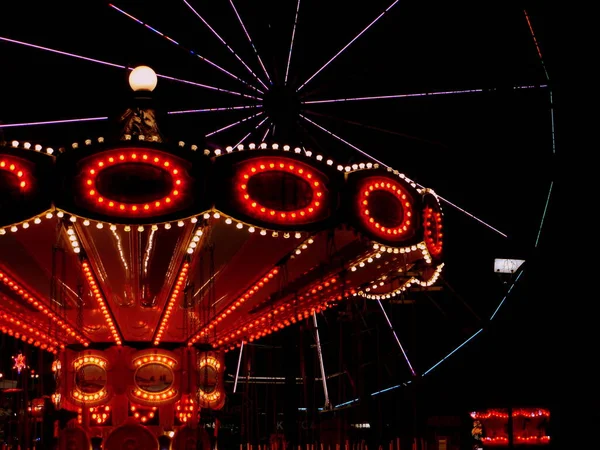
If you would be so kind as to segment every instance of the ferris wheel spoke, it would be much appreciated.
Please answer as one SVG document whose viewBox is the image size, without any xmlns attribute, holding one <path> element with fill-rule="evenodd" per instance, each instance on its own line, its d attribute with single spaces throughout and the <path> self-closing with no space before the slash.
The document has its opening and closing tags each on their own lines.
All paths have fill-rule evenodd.
<svg viewBox="0 0 600 450">
<path fill-rule="evenodd" d="M 70 57 L 107 66 L 127 70 L 133 70 L 129 67 L 124 65 L 109 62 L 76 54 L 38 45 L 16 40 L 0 36 L 0 41 L 21 45 L 27 47 L 45 51 L 52 53 Z M 156 76 L 167 80 L 199 87 L 206 89 L 253 99 L 259 99 L 258 97 L 230 90 L 220 88 L 196 82 L 157 73 Z"/>
<path fill-rule="evenodd" d="M 393 335 L 396 341 L 398 346 L 401 351 L 408 366 L 413 376 L 416 376 L 417 374 L 412 365 L 404 348 L 401 343 L 397 334 L 381 301 L 381 300 L 377 299 L 377 302 L 380 308 Z"/>
<path fill-rule="evenodd" d="M 419 93 L 395 94 L 389 95 L 369 96 L 361 97 L 351 97 L 332 99 L 313 100 L 303 101 L 302 104 L 320 104 L 346 102 L 357 101 L 377 100 L 394 99 L 437 96 L 478 93 L 491 92 L 498 91 L 498 88 L 481 88 L 477 89 L 454 90 L 438 91 Z M 549 86 L 545 84 L 539 85 L 524 85 L 511 87 L 514 90 L 521 90 L 545 88 Z"/>
<path fill-rule="evenodd" d="M 239 146 L 241 144 L 261 127 L 261 126 L 270 118 L 266 117 L 260 122 L 249 132 L 233 147 L 235 147 Z"/>
<path fill-rule="evenodd" d="M 540 46 L 534 32 L 530 18 L 526 10 L 523 11 L 530 31 L 531 36 L 537 52 L 546 80 L 551 81 L 545 64 Z M 554 155 L 556 152 L 556 139 L 554 114 L 553 97 L 552 89 L 549 89 L 549 102 L 550 106 L 549 110 L 550 118 L 550 125 L 552 152 Z M 553 191 L 553 182 L 551 182 L 549 188 L 544 208 L 538 229 L 535 242 L 535 247 L 538 247 L 542 231 L 545 223 L 548 207 Z"/>
<path fill-rule="evenodd" d="M 327 150 L 323 148 L 322 143 L 317 139 L 314 136 L 304 124 L 305 123 L 298 123 L 298 127 L 304 138 L 302 144 L 304 149 L 305 141 L 310 141 L 310 145 L 305 145 L 311 147 L 314 151 L 318 151 L 317 150 L 323 154 L 327 154 Z"/>
<path fill-rule="evenodd" d="M 505 238 L 508 238 L 508 235 L 489 224 L 481 219 L 455 204 L 451 202 L 447 199 L 443 197 L 438 195 L 439 198 L 447 204 L 452 207 L 466 215 L 472 219 L 487 227 L 493 231 L 499 234 Z M 424 186 L 419 186 L 422 187 Z"/>
<path fill-rule="evenodd" d="M 550 81 L 549 75 L 546 69 L 544 61 L 541 50 L 534 32 L 532 24 L 528 14 L 526 10 L 524 10 L 525 19 L 526 19 L 529 30 L 531 35 L 541 64 L 544 71 L 545 76 L 548 81 Z"/>
<path fill-rule="evenodd" d="M 482 318 L 480 316 L 474 309 L 450 284 L 447 280 L 441 277 L 441 280 L 444 286 L 452 295 L 462 303 L 465 308 L 476 320 L 478 324 L 482 322 Z M 440 308 L 442 307 L 436 304 L 436 307 Z M 433 302 L 432 298 L 429 299 Z"/>
<path fill-rule="evenodd" d="M 408 139 L 426 143 L 439 146 L 446 147 L 440 142 L 436 142 L 428 140 L 407 134 L 362 123 L 363 122 L 354 121 L 326 114 L 320 113 L 310 110 L 305 110 L 305 113 L 312 115 L 330 119 L 341 122 L 361 127 L 362 128 L 401 137 Z"/>
<path fill-rule="evenodd" d="M 223 127 L 206 134 L 205 137 L 209 137 L 216 134 L 231 128 L 237 125 L 239 125 L 245 122 L 261 115 L 265 112 L 261 111 L 257 113 L 246 117 L 235 122 L 229 124 Z"/>
<path fill-rule="evenodd" d="M 109 119 L 106 115 L 102 117 L 79 118 L 71 119 L 67 119 L 48 121 L 30 122 L 20 123 L 0 124 L 0 129 L 7 128 L 13 128 L 34 126 L 53 125 L 73 123 L 84 122 L 101 121 Z"/>
<path fill-rule="evenodd" d="M 370 23 L 361 31 L 329 60 L 304 82 L 297 89 L 298 92 L 305 86 L 317 75 L 323 70 L 331 63 L 349 47 L 388 12 L 400 1 L 398 0 L 394 0 L 391 4 Z"/>
<path fill-rule="evenodd" d="M 157 72 L 157 77 L 185 84 L 189 84 L 195 86 L 215 91 L 244 97 L 256 100 L 261 100 L 261 98 L 252 95 L 246 94 L 239 92 L 221 88 L 219 88 L 204 84 L 186 80 L 181 79 L 165 75 L 159 74 Z"/>
<path fill-rule="evenodd" d="M 345 144 L 377 163 L 384 167 L 389 168 L 390 166 L 380 161 L 366 152 L 319 124 L 304 115 L 300 114 L 301 118 L 313 125 L 337 140 Z M 443 197 L 438 194 L 438 198 L 459 211 L 495 232 L 506 238 L 509 236 L 496 228 L 462 208 Z M 425 187 L 418 183 L 414 182 L 421 188 Z"/>
<path fill-rule="evenodd" d="M 379 100 L 392 99 L 409 98 L 433 96 L 454 94 L 477 93 L 484 92 L 484 89 L 469 89 L 471 90 L 442 91 L 421 93 L 397 94 L 373 96 L 355 97 L 349 97 L 332 99 L 310 100 L 301 102 L 306 105 L 311 104 L 320 104 L 335 103 L 356 101 Z"/>
<path fill-rule="evenodd" d="M 508 297 L 518 282 L 518 281 L 524 272 L 524 269 L 521 269 L 518 274 L 514 280 L 511 284 L 506 293 L 492 314 L 489 319 L 489 321 L 492 321 L 495 317 L 508 298 Z"/>
<path fill-rule="evenodd" d="M 544 208 L 538 229 L 534 246 L 536 249 L 538 246 L 540 241 L 541 235 L 545 222 L 548 211 L 549 202 L 552 196 L 554 183 L 551 181 L 545 203 Z"/>
<path fill-rule="evenodd" d="M 232 0 L 229 1 L 239 22 L 243 30 L 245 35 L 249 42 L 258 60 L 261 67 L 262 68 L 269 83 L 273 83 L 260 56 L 250 36 L 249 32 L 248 32 L 240 15 Z"/>
<path fill-rule="evenodd" d="M 128 67 L 123 65 L 113 63 L 97 59 L 83 56 L 68 52 L 37 45 L 0 36 L 0 41 L 16 44 L 28 47 L 46 51 L 83 60 L 100 64 L 107 66 L 112 67 L 123 69 L 128 69 Z"/>
<path fill-rule="evenodd" d="M 242 83 L 248 87 L 262 94 L 265 93 L 216 63 L 194 51 L 184 47 L 178 42 L 146 23 L 114 5 L 109 3 L 108 6 L 136 22 L 141 25 L 175 45 L 194 56 L 198 57 L 200 60 L 206 63 L 230 77 Z"/>
<path fill-rule="evenodd" d="M 183 0 L 184 4 L 198 17 L 217 38 L 234 56 L 245 68 L 254 78 L 257 81 L 266 89 L 268 89 L 267 85 L 260 79 L 257 75 L 248 65 L 232 48 L 217 32 L 191 5 L 187 0 Z"/>
<path fill-rule="evenodd" d="M 300 0 L 298 0 L 295 15 L 293 27 L 292 32 L 290 45 L 289 49 L 285 75 L 284 84 L 288 85 L 287 84 L 291 62 L 291 60 L 296 31 L 297 27 L 298 19 L 300 4 Z"/>
<path fill-rule="evenodd" d="M 481 328 L 453 350 L 449 353 L 443 358 L 427 370 L 422 373 L 422 376 L 425 376 L 437 367 L 464 346 L 469 342 L 472 340 L 484 330 L 485 329 Z"/>
<path fill-rule="evenodd" d="M 261 142 L 265 142 L 266 139 L 269 133 L 270 132 L 273 125 L 272 123 L 269 123 L 265 132 L 261 140 Z"/>
<path fill-rule="evenodd" d="M 353 149 L 357 151 L 364 156 L 374 161 L 384 167 L 389 167 L 385 164 L 374 157 L 370 155 L 358 147 L 324 127 L 315 122 L 304 115 L 300 113 L 300 117 L 306 121 L 337 140 L 347 145 Z"/>
<path fill-rule="evenodd" d="M 255 105 L 243 105 L 227 107 L 204 108 L 200 109 L 194 109 L 184 110 L 170 111 L 166 114 L 172 115 L 185 114 L 195 113 L 218 112 L 233 111 L 238 110 L 253 109 L 258 108 L 262 106 L 262 104 L 257 104 Z"/>
<path fill-rule="evenodd" d="M 109 116 L 101 116 L 99 117 L 79 118 L 54 120 L 48 121 L 28 122 L 20 123 L 0 124 L 0 129 L 5 128 L 13 128 L 33 126 L 54 125 L 74 123 L 83 122 L 87 122 L 108 120 Z M 239 110 L 258 108 L 263 105 L 257 104 L 259 105 L 246 105 L 227 107 L 208 108 L 200 109 L 184 110 L 170 111 L 166 113 L 169 115 L 174 115 L 196 113 L 215 112 L 219 112 Z"/>
<path fill-rule="evenodd" d="M 478 335 L 485 330 L 485 327 L 480 328 L 480 329 L 449 353 L 443 358 L 423 373 L 422 376 L 425 376 L 437 367 Z M 521 277 L 524 272 L 523 268 L 518 274 L 511 284 L 506 293 L 503 297 L 494 311 L 488 319 L 488 323 L 492 321 L 495 317 L 498 312 L 504 304 Z"/>
</svg>

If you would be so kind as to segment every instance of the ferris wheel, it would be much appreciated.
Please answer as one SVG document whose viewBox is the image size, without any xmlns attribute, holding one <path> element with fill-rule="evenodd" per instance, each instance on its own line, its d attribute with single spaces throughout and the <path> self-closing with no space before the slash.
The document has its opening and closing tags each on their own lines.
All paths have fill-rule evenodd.
<svg viewBox="0 0 600 450">
<path fill-rule="evenodd" d="M 6 60 L 19 61 L 6 68 L 10 90 L 0 109 L 6 158 L 25 150 L 64 160 L 61 174 L 80 164 L 87 170 L 96 170 L 86 181 L 99 188 L 82 203 L 61 198 L 61 209 L 48 196 L 38 201 L 51 207 L 2 224 L 2 239 L 28 233 L 38 218 L 52 220 L 31 244 L 8 245 L 0 260 L 6 281 L 39 293 L 47 282 L 15 268 L 14 252 L 23 247 L 31 254 L 54 241 L 57 223 L 64 223 L 64 238 L 76 252 L 89 292 L 77 292 L 78 279 L 52 273 L 54 297 L 78 299 L 102 290 L 99 311 L 111 310 L 107 327 L 75 308 L 66 314 L 78 345 L 108 340 L 117 344 L 143 341 L 155 346 L 172 341 L 194 346 L 206 343 L 232 357 L 237 387 L 244 346 L 260 348 L 265 337 L 275 342 L 278 331 L 301 322 L 310 323 L 318 350 L 323 409 L 350 407 L 358 398 L 328 392 L 326 362 L 339 352 L 350 358 L 354 349 L 326 344 L 335 339 L 329 310 L 387 332 L 386 344 L 377 343 L 399 365 L 386 384 L 370 390 L 372 396 L 408 385 L 414 377 L 425 377 L 482 333 L 502 311 L 527 268 L 527 261 L 544 239 L 544 225 L 554 182 L 549 169 L 555 155 L 552 85 L 536 29 L 536 16 L 523 8 L 495 10 L 470 3 L 434 6 L 381 0 L 354 9 L 337 0 L 324 5 L 308 1 L 250 3 L 232 0 L 209 6 L 184 0 L 149 5 L 130 0 L 83 7 L 69 4 L 48 6 L 26 15 L 16 7 L 0 42 Z M 127 199 L 115 203 L 115 221 L 98 198 L 120 198 L 119 190 L 133 179 L 122 175 L 120 187 L 110 188 L 94 165 L 102 164 L 108 173 L 121 156 L 156 161 L 141 190 L 157 183 L 151 172 L 173 166 L 167 196 L 148 201 L 138 192 L 137 208 L 161 212 L 142 220 L 118 211 L 131 207 Z M 272 304 L 284 308 L 300 294 L 310 295 L 311 288 L 335 293 L 259 333 L 246 333 L 251 322 L 244 314 L 270 315 Z M 406 214 L 378 221 L 407 198 L 418 198 L 426 252 L 415 244 L 404 246 L 395 237 L 410 228 Z M 324 202 L 329 209 L 308 226 L 291 227 L 286 208 L 267 207 L 304 198 L 303 214 L 318 208 L 319 186 L 333 181 L 335 197 Z M 251 187 L 243 182 L 257 170 L 262 178 L 247 196 L 260 198 L 277 220 L 255 214 L 231 186 Z M 174 183 L 188 186 L 192 181 L 211 195 L 190 199 L 180 215 L 163 202 L 180 194 Z M 270 282 L 266 294 L 242 315 L 233 311 Z M 72 262 L 38 262 L 41 271 L 70 270 Z M 236 228 L 280 239 L 273 245 L 238 234 Z M 147 153 L 104 146 L 112 139 L 107 130 L 113 130 L 115 138 Z M 165 144 L 190 156 L 165 160 L 158 146 Z M 154 253 L 180 252 L 180 260 L 151 261 Z M 142 106 L 127 104 L 127 80 Z M 172 310 L 183 309 L 176 325 L 167 323 Z M 172 287 L 187 286 L 182 306 Z M 331 291 L 348 274 L 348 290 Z M 335 280 L 324 281 L 314 272 L 335 273 Z M 374 220 L 347 219 L 350 210 Z M 286 187 L 295 194 L 274 194 L 276 185 Z M 366 266 L 377 267 L 354 279 L 352 274 Z M 297 262 L 314 247 L 321 248 L 305 262 Z M 369 190 L 381 191 L 377 203 L 368 198 Z M 223 405 L 208 395 L 206 401 L 217 409 Z M 156 315 L 130 316 L 138 308 Z M 366 247 L 351 247 L 366 235 Z M 217 332 L 221 319 L 232 324 Z M 45 169 L 36 169 L 43 187 Z M 413 245 L 419 257 L 406 257 Z M 79 182 L 71 174 L 66 184 Z M 525 151 L 537 157 L 521 158 Z M 253 152 L 259 160 L 245 159 Z"/>
</svg>

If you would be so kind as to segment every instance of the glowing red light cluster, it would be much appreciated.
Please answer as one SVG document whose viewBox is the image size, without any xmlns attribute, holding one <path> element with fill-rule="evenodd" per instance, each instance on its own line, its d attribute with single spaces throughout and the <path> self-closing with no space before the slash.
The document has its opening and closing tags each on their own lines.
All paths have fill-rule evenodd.
<svg viewBox="0 0 600 450">
<path fill-rule="evenodd" d="M 0 158 L 0 170 L 2 170 L 12 174 L 19 178 L 20 182 L 19 183 L 20 188 L 24 189 L 27 185 L 26 177 L 27 173 L 24 168 L 20 167 L 20 165 L 16 163 L 9 159 Z"/>
<path fill-rule="evenodd" d="M 542 408 L 515 408 L 510 412 L 506 409 L 491 409 L 480 411 L 472 412 L 470 416 L 474 419 L 488 422 L 484 427 L 487 431 L 488 436 L 481 437 L 481 442 L 488 446 L 506 446 L 509 442 L 509 438 L 507 434 L 507 423 L 510 414 L 514 420 L 521 420 L 521 422 L 513 424 L 512 435 L 513 443 L 523 445 L 545 445 L 550 443 L 550 437 L 546 432 L 546 421 L 550 416 L 550 411 Z"/>
<path fill-rule="evenodd" d="M 158 408 L 156 406 L 150 407 L 146 407 L 134 405 L 131 405 L 130 408 L 131 415 L 141 423 L 145 423 L 149 420 L 154 419 L 155 415 Z"/>
<path fill-rule="evenodd" d="M 92 293 L 96 300 L 100 309 L 104 316 L 108 327 L 116 344 L 121 346 L 122 341 L 114 322 L 107 304 L 99 288 L 92 270 L 88 262 L 84 261 L 82 264 L 84 274 Z"/>
<path fill-rule="evenodd" d="M 256 158 L 245 165 L 238 173 L 234 182 L 240 192 L 242 203 L 250 214 L 268 222 L 281 223 L 303 223 L 313 218 L 323 207 L 325 196 L 325 181 L 309 166 L 294 160 L 263 158 Z M 310 203 L 302 208 L 286 211 L 277 210 L 262 205 L 258 199 L 252 198 L 248 191 L 248 182 L 256 175 L 268 172 L 283 172 L 299 178 L 308 183 L 312 191 L 312 197 Z"/>
<path fill-rule="evenodd" d="M 170 207 L 181 197 L 184 186 L 183 175 L 184 171 L 179 165 L 159 154 L 141 149 L 134 150 L 123 150 L 95 160 L 87 165 L 84 169 L 84 183 L 83 188 L 89 198 L 94 200 L 96 205 L 107 209 L 114 213 L 120 213 L 130 215 L 149 215 Z M 103 197 L 98 191 L 97 183 L 99 174 L 105 169 L 123 164 L 133 164 L 131 163 L 148 165 L 169 173 L 172 179 L 172 191 L 164 197 L 151 202 L 141 203 L 135 203 L 123 202 Z"/>
<path fill-rule="evenodd" d="M 333 306 L 335 301 L 339 301 L 343 298 L 354 294 L 354 290 L 345 290 L 342 296 L 341 286 L 335 277 L 313 285 L 305 292 L 289 303 L 282 303 L 262 314 L 258 317 L 238 326 L 236 330 L 228 331 L 217 336 L 215 344 L 219 346 L 230 346 L 225 351 L 231 350 L 241 345 L 241 341 L 246 339 L 250 342 L 259 339 L 309 317 L 312 313 L 321 311 Z"/>
<path fill-rule="evenodd" d="M 539 408 L 520 408 L 512 410 L 512 417 L 526 417 L 530 418 L 543 416 L 544 417 L 550 417 L 550 413 L 548 410 Z M 489 410 L 476 412 L 471 413 L 471 417 L 475 419 L 481 419 L 481 420 L 493 418 L 508 418 L 509 416 L 507 410 L 498 410 L 493 409 Z"/>
<path fill-rule="evenodd" d="M 404 235 L 408 230 L 411 224 L 412 210 L 412 205 L 406 192 L 402 186 L 392 180 L 386 179 L 375 179 L 365 184 L 361 190 L 359 197 L 359 209 L 361 219 L 371 231 L 380 236 L 387 238 L 398 237 Z M 378 191 L 385 191 L 391 193 L 398 201 L 399 207 L 403 209 L 403 214 L 401 223 L 394 227 L 386 227 L 379 223 L 377 219 L 372 216 L 370 208 L 372 205 L 370 199 L 371 194 Z"/>
<path fill-rule="evenodd" d="M 433 256 L 437 256 L 441 254 L 442 248 L 442 239 L 443 235 L 442 230 L 442 215 L 440 211 L 435 211 L 430 207 L 426 207 L 423 212 L 423 219 L 425 235 L 425 240 L 429 253 Z"/>
<path fill-rule="evenodd" d="M 157 363 L 169 366 L 170 367 L 174 367 L 177 363 L 177 361 L 169 356 L 164 355 L 152 354 L 141 356 L 137 358 L 133 361 L 134 367 L 140 367 L 143 365 L 151 363 Z"/>
<path fill-rule="evenodd" d="M 218 324 L 224 320 L 227 316 L 233 312 L 250 298 L 276 275 L 278 274 L 279 270 L 275 268 L 270 271 L 235 301 L 233 302 L 221 313 L 191 339 L 188 344 L 190 346 L 197 342 L 202 337 L 208 336 L 210 332 L 215 330 Z"/>
<path fill-rule="evenodd" d="M 94 425 L 102 425 L 106 423 L 110 420 L 111 413 L 111 409 L 110 405 L 101 405 L 103 406 L 91 407 L 89 408 L 90 418 Z"/>
<path fill-rule="evenodd" d="M 95 393 L 91 394 L 84 393 L 78 390 L 72 391 L 72 397 L 76 400 L 80 402 L 96 402 L 103 401 L 108 394 L 106 389 L 103 389 Z"/>
<path fill-rule="evenodd" d="M 51 311 L 45 304 L 34 297 L 25 289 L 7 274 L 0 271 L 0 282 L 2 282 L 20 296 L 23 300 L 27 301 L 30 305 L 38 310 L 45 315 L 51 320 L 56 323 L 57 326 L 60 327 L 65 334 L 74 338 L 86 347 L 89 345 L 89 341 L 78 333 L 73 326 L 68 323 L 66 319 L 62 319 Z"/>
<path fill-rule="evenodd" d="M 169 318 L 173 311 L 176 302 L 179 297 L 179 295 L 183 290 L 189 267 L 189 263 L 185 262 L 181 269 L 165 310 L 154 340 L 154 345 L 158 345 L 165 330 L 168 324 Z"/>
<path fill-rule="evenodd" d="M 36 329 L 15 317 L 11 314 L 0 310 L 0 319 L 9 324 L 5 326 L 0 326 L 0 331 L 35 346 L 43 349 L 52 353 L 56 353 L 60 345 L 59 342 L 48 335 Z"/>
<path fill-rule="evenodd" d="M 139 400 L 156 403 L 165 401 L 173 399 L 177 394 L 177 390 L 173 389 L 169 389 L 161 393 L 149 393 L 140 389 L 135 389 L 130 393 Z"/>
<path fill-rule="evenodd" d="M 186 422 L 191 421 L 197 409 L 193 398 L 188 395 L 184 395 L 180 400 L 178 400 L 175 406 L 176 416 L 177 420 L 181 423 L 188 423 Z"/>
</svg>

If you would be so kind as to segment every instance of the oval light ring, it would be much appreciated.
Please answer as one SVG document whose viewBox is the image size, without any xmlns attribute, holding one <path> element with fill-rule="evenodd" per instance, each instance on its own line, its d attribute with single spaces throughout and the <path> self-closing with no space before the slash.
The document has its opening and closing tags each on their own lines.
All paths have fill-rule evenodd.
<svg viewBox="0 0 600 450">
<path fill-rule="evenodd" d="M 359 188 L 356 201 L 359 221 L 372 234 L 387 241 L 399 242 L 408 238 L 414 229 L 414 206 L 412 197 L 404 186 L 395 180 L 384 177 L 369 177 L 364 179 Z"/>
<path fill-rule="evenodd" d="M 31 175 L 25 166 L 24 166 L 18 161 L 13 158 L 7 157 L 3 155 L 0 155 L 0 175 L 7 177 L 8 181 L 15 181 L 7 184 L 14 185 L 22 192 L 26 190 L 31 180 Z"/>
<path fill-rule="evenodd" d="M 293 159 L 278 157 L 257 157 L 246 161 L 238 166 L 233 181 L 237 203 L 245 215 L 263 222 L 280 225 L 300 225 L 312 223 L 322 220 L 328 211 L 329 197 L 326 178 L 319 172 L 309 165 Z M 292 192 L 286 202 L 282 197 L 280 207 L 275 206 L 273 201 L 268 201 L 266 197 L 260 198 L 267 190 L 264 186 L 265 182 L 279 186 L 277 192 L 281 192 L 281 183 L 291 187 Z M 262 183 L 263 187 L 259 189 L 257 185 Z"/>
<path fill-rule="evenodd" d="M 427 248 L 432 257 L 437 258 L 441 256 L 443 248 L 443 225 L 441 207 L 436 197 L 432 193 L 427 193 L 424 197 L 424 202 L 422 214 L 424 238 Z"/>
<path fill-rule="evenodd" d="M 0 197 L 0 236 L 6 233 L 5 227 L 18 225 L 46 212 L 52 206 L 51 189 L 40 189 L 41 185 L 51 181 L 53 167 L 51 159 L 38 153 L 27 154 L 25 151 L 23 157 L 4 153 L 0 147 Z"/>
<path fill-rule="evenodd" d="M 82 184 L 82 191 L 88 204 L 92 204 L 94 208 L 113 215 L 131 217 L 149 217 L 161 215 L 171 212 L 177 209 L 187 193 L 187 185 L 185 178 L 185 170 L 174 158 L 159 152 L 146 149 L 130 148 L 116 151 L 104 152 L 88 162 L 83 166 L 81 174 Z M 168 180 L 168 191 L 154 197 L 141 202 L 135 195 L 133 201 L 125 201 L 126 192 L 118 199 L 107 196 L 99 183 L 104 172 L 108 169 L 113 170 L 119 166 L 134 168 L 138 165 L 161 171 Z"/>
</svg>

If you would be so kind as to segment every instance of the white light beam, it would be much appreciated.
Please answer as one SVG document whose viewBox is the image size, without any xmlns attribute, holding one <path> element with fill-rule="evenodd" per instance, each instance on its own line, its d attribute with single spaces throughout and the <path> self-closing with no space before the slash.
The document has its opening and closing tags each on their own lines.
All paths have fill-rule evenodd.
<svg viewBox="0 0 600 450">
<path fill-rule="evenodd" d="M 233 389 L 233 393 L 235 393 L 237 388 L 239 373 L 241 362 L 244 346 L 244 341 L 242 340 L 241 344 L 240 349 L 237 366 L 234 384 Z"/>
</svg>

